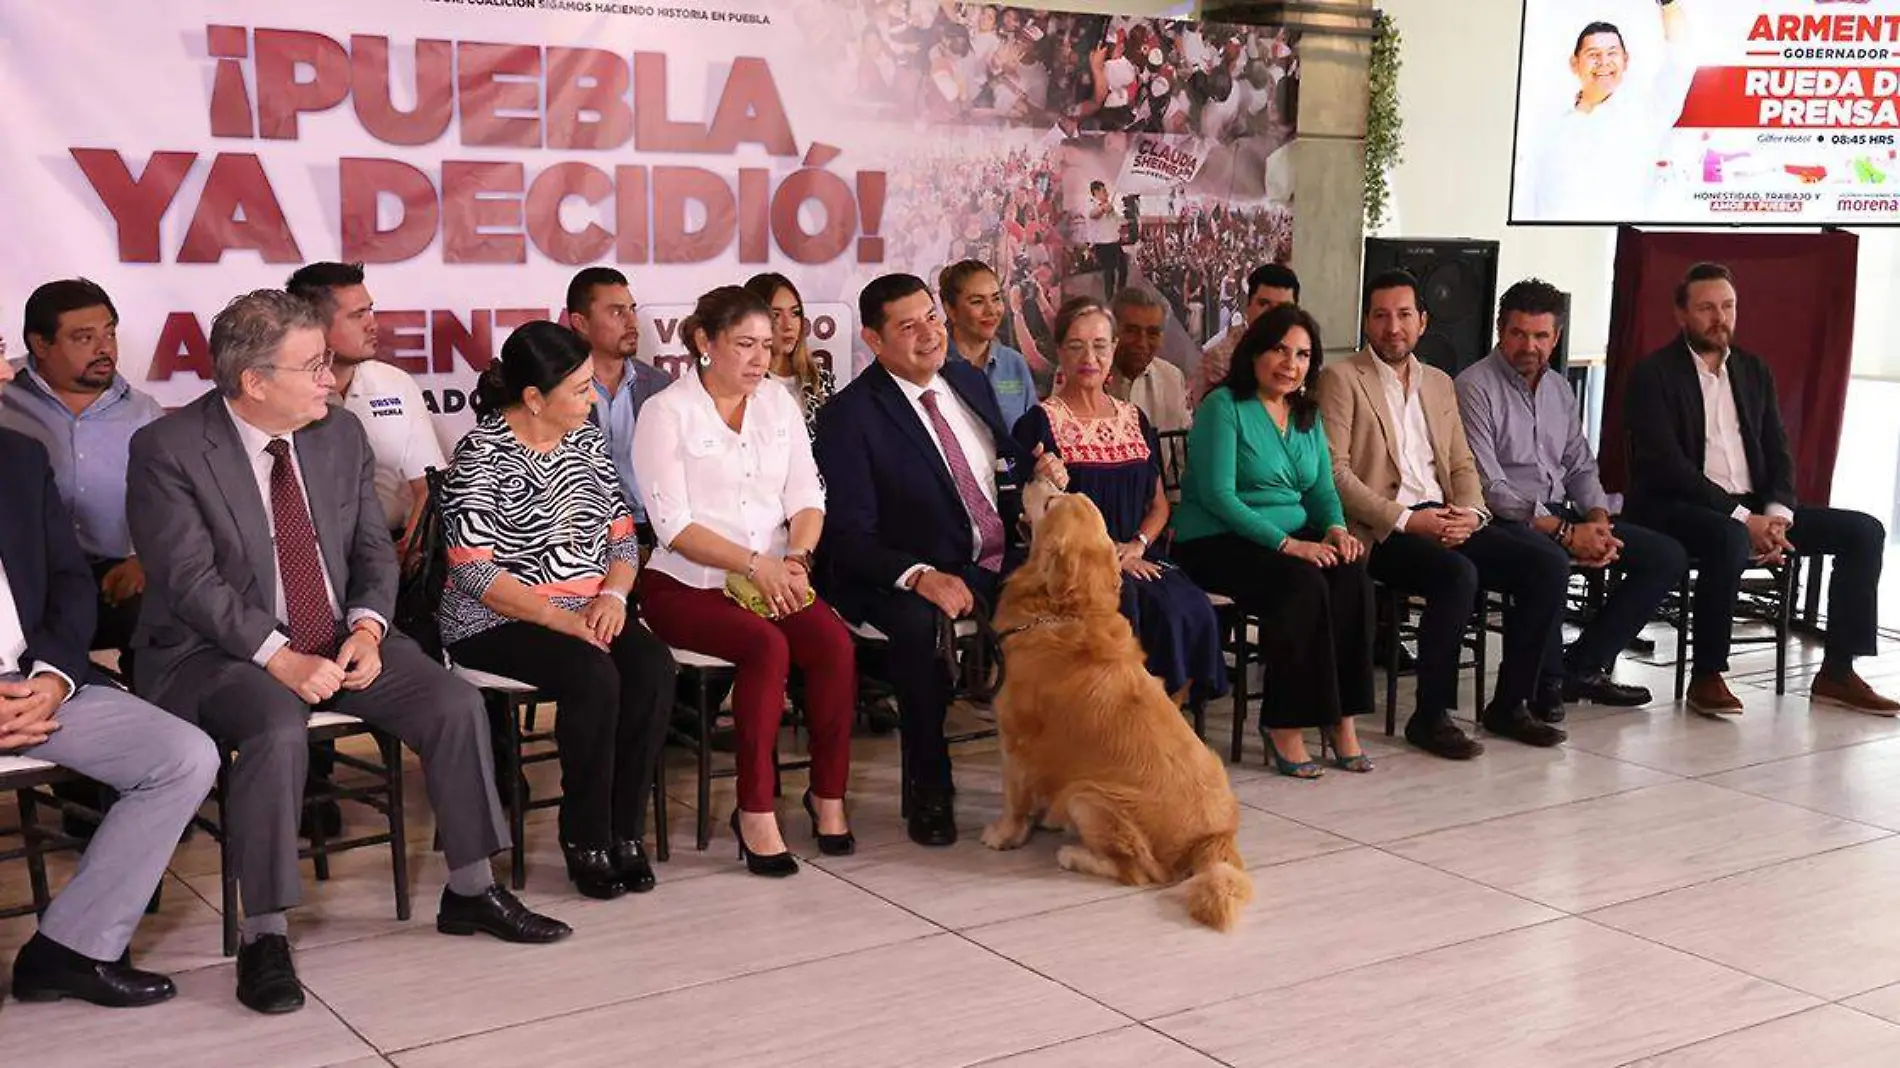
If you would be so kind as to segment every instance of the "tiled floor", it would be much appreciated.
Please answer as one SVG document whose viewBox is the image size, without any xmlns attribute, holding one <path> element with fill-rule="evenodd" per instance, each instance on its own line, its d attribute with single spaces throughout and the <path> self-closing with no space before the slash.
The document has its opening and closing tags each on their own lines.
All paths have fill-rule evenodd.
<svg viewBox="0 0 1900 1068">
<path fill-rule="evenodd" d="M 1051 835 L 1011 854 L 984 851 L 973 834 L 999 805 L 994 745 L 966 747 L 957 757 L 962 844 L 934 852 L 907 843 L 897 816 L 894 742 L 860 738 L 852 804 L 862 851 L 840 861 L 811 857 L 798 878 L 776 883 L 743 875 L 723 829 L 707 854 L 693 851 L 689 762 L 673 760 L 674 852 L 655 894 L 603 903 L 576 898 L 563 879 L 548 811 L 531 821 L 528 901 L 575 924 L 577 936 L 553 948 L 439 937 L 429 922 L 442 875 L 421 790 L 413 824 L 416 919 L 393 919 L 386 855 L 371 850 L 343 857 L 292 920 L 309 1006 L 291 1017 L 259 1018 L 234 1003 L 231 966 L 220 957 L 216 850 L 200 837 L 185 844 L 134 949 L 141 963 L 177 974 L 182 996 L 158 1009 L 116 1013 L 73 1004 L 0 1006 L 0 1064 L 31 1035 L 34 1066 L 231 1065 L 1009 1065 L 1018 1068 L 1188 1068 L 1196 1065 L 1597 1066 L 1900 1065 L 1900 723 L 1809 706 L 1804 693 L 1815 653 L 1801 650 L 1785 697 L 1774 695 L 1771 656 L 1740 658 L 1735 679 L 1748 711 L 1736 721 L 1705 721 L 1667 703 L 1671 671 L 1626 658 L 1620 672 L 1666 699 L 1641 711 L 1576 710 L 1569 747 L 1537 752 L 1494 738 L 1480 761 L 1458 766 L 1404 749 L 1365 727 L 1378 772 L 1305 783 L 1265 775 L 1256 741 L 1231 777 L 1244 807 L 1242 844 L 1258 893 L 1239 931 L 1223 937 L 1189 924 L 1176 891 L 1137 891 L 1056 869 Z M 793 847 L 810 854 L 791 775 L 782 812 Z M 22 899 L 25 874 L 17 863 L 0 870 L 0 902 Z M 1900 689 L 1900 649 L 1862 666 Z M 25 920 L 0 923 L 0 960 L 31 932 Z M 1211 742 L 1225 751 L 1229 705 L 1211 715 Z M 717 816 L 731 808 L 730 782 L 713 794 Z"/>
</svg>

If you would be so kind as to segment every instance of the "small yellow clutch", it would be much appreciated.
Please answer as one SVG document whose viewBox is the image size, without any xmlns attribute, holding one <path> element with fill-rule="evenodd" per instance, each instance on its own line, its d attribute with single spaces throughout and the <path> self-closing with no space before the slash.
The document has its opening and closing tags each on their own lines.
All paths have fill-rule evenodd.
<svg viewBox="0 0 1900 1068">
<path fill-rule="evenodd" d="M 768 600 L 752 580 L 737 572 L 727 572 L 725 594 L 733 601 L 762 618 L 772 618 L 774 613 Z M 815 601 L 815 593 L 808 589 L 803 602 L 799 606 L 800 611 Z"/>
</svg>

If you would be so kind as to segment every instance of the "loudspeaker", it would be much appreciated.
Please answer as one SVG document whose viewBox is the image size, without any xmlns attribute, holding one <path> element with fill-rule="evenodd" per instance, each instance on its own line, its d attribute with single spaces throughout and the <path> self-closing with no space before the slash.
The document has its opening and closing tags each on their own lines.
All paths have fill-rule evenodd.
<svg viewBox="0 0 1900 1068">
<path fill-rule="evenodd" d="M 1364 274 L 1365 283 L 1384 271 L 1399 268 L 1412 273 L 1420 282 L 1429 324 L 1416 349 L 1418 360 L 1454 376 L 1486 356 L 1492 347 L 1496 307 L 1499 244 L 1495 241 L 1367 238 Z"/>
</svg>

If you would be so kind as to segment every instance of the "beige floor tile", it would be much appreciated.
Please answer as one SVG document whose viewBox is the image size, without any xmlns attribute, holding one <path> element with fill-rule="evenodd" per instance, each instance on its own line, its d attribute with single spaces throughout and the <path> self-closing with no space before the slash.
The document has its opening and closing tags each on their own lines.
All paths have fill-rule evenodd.
<svg viewBox="0 0 1900 1068">
<path fill-rule="evenodd" d="M 106 1010 L 74 1001 L 31 1006 L 8 999 L 0 1009 L 0 1034 L 6 1035 L 4 1063 L 59 1068 L 123 1068 L 127 1065 L 186 1066 L 193 1068 L 319 1068 L 374 1057 L 376 1051 L 351 1032 L 326 1006 L 313 999 L 297 1013 L 269 1017 L 252 1012 L 236 1002 L 230 973 L 215 969 L 177 973 L 178 996 L 162 1005 L 132 1010 Z M 30 1036 L 31 1049 L 45 1052 L 43 1058 L 21 1051 L 20 1036 Z"/>
<path fill-rule="evenodd" d="M 1900 1027 L 1830 1004 L 1632 1063 L 1628 1068 L 1733 1068 L 1740 1065 L 1824 1065 L 1828 1068 L 1887 1068 L 1900 1063 Z"/>
<path fill-rule="evenodd" d="M 1579 723 L 1571 727 L 1569 747 L 1685 776 L 1703 776 L 1813 752 L 1900 736 L 1900 721 L 1863 715 L 1825 706 L 1811 706 L 1803 695 L 1778 697 L 1768 692 L 1738 692 L 1747 709 L 1742 716 L 1715 719 L 1669 706 Z"/>
<path fill-rule="evenodd" d="M 1276 776 L 1247 783 L 1236 789 L 1242 802 L 1363 843 L 1385 842 L 1516 813 L 1672 781 L 1669 775 L 1586 753 L 1562 749 L 1542 750 L 1500 741 L 1490 745 L 1483 756 L 1471 762 L 1450 762 L 1424 755 L 1387 761 L 1367 776 L 1331 773 L 1317 782 L 1304 782 Z"/>
<path fill-rule="evenodd" d="M 966 835 L 953 848 L 925 850 L 908 843 L 836 860 L 826 859 L 823 865 L 844 879 L 936 923 L 956 929 L 1048 912 L 1137 891 L 1105 879 L 1062 871 L 1056 866 L 1056 851 L 1069 837 L 1052 832 L 1038 832 L 1024 848 L 1003 852 L 986 849 L 975 834 Z M 1261 867 L 1348 848 L 1349 842 L 1252 809 L 1243 809 L 1242 831 L 1236 840 L 1249 866 Z"/>
<path fill-rule="evenodd" d="M 1900 739 L 1835 749 L 1746 768 L 1708 778 L 1710 783 L 1893 830 L 1900 830 Z"/>
<path fill-rule="evenodd" d="M 1178 891 L 1148 892 L 968 931 L 968 936 L 1019 962 L 1141 1020 L 1228 998 L 1289 985 L 1325 974 L 1555 918 L 1549 910 L 1373 850 L 1362 848 L 1252 871 L 1256 895 L 1237 931 L 1223 935 L 1195 925 L 1186 915 Z"/>
<path fill-rule="evenodd" d="M 1120 1017 L 1053 983 L 952 936 L 941 935 L 660 995 L 401 1054 L 394 1059 L 405 1068 L 459 1067 L 472 1064 L 558 1064 L 568 1068 L 620 1066 L 633 1062 L 679 1068 L 698 1066 L 782 1068 L 917 1068 L 964 1065 L 1095 1033 L 1126 1022 Z"/>
<path fill-rule="evenodd" d="M 1900 1023 L 1900 983 L 1896 983 L 1841 1002 L 1844 1006 L 1896 1023 Z"/>
<path fill-rule="evenodd" d="M 304 982 L 382 1051 L 403 1049 L 663 991 L 918 937 L 936 928 L 812 868 L 788 880 L 767 880 L 736 873 L 696 879 L 608 902 L 565 902 L 559 915 L 577 929 L 571 938 L 554 946 L 508 946 L 484 937 L 456 938 L 436 934 L 427 920 L 400 935 L 305 950 L 298 959 Z"/>
<path fill-rule="evenodd" d="M 1900 926 L 1892 915 L 1893 902 L 1900 897 L 1900 838 L 1887 839 L 1773 866 L 1594 913 L 1592 919 L 1834 1001 L 1900 981 Z"/>
<path fill-rule="evenodd" d="M 1759 980 L 1574 919 L 1481 939 L 1154 1021 L 1152 1026 L 1230 1065 L 1329 1068 L 1348 1063 L 1356 1068 L 1562 1068 L 1613 1065 L 1809 1007 L 1814 1000 Z"/>
<path fill-rule="evenodd" d="M 984 1063 L 983 1068 L 1214 1068 L 1218 1062 L 1146 1027 L 1135 1026 L 1054 1045 Z"/>
<path fill-rule="evenodd" d="M 160 913 L 144 917 L 134 935 L 131 951 L 139 967 L 170 974 L 222 963 L 220 915 L 196 895 L 186 883 L 168 875 L 162 887 Z M 38 927 L 34 917 L 20 917 L 0 922 L 0 961 L 10 960 L 13 952 L 27 941 Z M 54 863 L 61 858 L 49 858 L 49 882 L 56 896 L 68 876 L 71 862 Z M 0 870 L 22 869 L 25 865 L 4 865 Z"/>
<path fill-rule="evenodd" d="M 1400 855 L 1569 912 L 1589 910 L 1880 837 L 1887 832 L 1697 782 L 1679 782 L 1471 825 L 1390 844 L 1387 848 Z"/>
</svg>

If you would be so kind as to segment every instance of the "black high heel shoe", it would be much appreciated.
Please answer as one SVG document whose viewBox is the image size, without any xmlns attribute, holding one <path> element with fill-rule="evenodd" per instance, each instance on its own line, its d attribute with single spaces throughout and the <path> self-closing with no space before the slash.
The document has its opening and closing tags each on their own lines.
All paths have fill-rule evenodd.
<svg viewBox="0 0 1900 1068">
<path fill-rule="evenodd" d="M 564 841 L 561 846 L 570 880 L 583 895 L 594 899 L 609 900 L 622 896 L 628 889 L 615 869 L 609 849 L 582 847 Z"/>
<path fill-rule="evenodd" d="M 796 874 L 800 868 L 789 850 L 769 855 L 756 854 L 746 843 L 740 828 L 740 812 L 735 808 L 731 820 L 731 828 L 738 845 L 739 857 L 744 860 L 749 873 L 765 877 L 782 878 Z"/>
<path fill-rule="evenodd" d="M 828 856 L 849 856 L 855 852 L 855 835 L 849 830 L 841 834 L 823 834 L 818 831 L 819 821 L 812 792 L 808 789 L 803 796 L 803 805 L 811 820 L 812 834 L 822 854 Z"/>
</svg>

